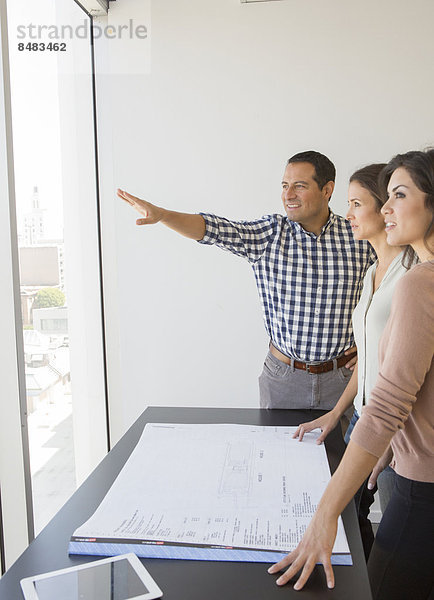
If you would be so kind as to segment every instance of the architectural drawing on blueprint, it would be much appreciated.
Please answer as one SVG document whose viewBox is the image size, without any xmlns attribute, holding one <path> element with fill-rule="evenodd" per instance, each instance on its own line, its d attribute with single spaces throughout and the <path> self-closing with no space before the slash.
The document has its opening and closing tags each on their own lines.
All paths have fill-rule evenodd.
<svg viewBox="0 0 434 600">
<path fill-rule="evenodd" d="M 247 496 L 250 492 L 251 488 L 251 481 L 253 466 L 253 456 L 254 446 L 253 442 L 243 441 L 232 441 L 227 444 L 226 456 L 222 471 L 219 490 L 219 496 L 233 496 L 237 497 L 241 495 Z"/>
<path fill-rule="evenodd" d="M 292 438 L 295 427 L 267 427 L 240 425 L 147 424 L 135 449 L 94 515 L 74 533 L 73 540 L 114 543 L 157 544 L 175 544 L 286 552 L 295 548 L 304 533 L 330 477 L 324 445 L 316 445 L 317 434 L 307 434 L 302 445 Z M 334 551 L 341 553 L 349 552 L 341 521 Z"/>
</svg>

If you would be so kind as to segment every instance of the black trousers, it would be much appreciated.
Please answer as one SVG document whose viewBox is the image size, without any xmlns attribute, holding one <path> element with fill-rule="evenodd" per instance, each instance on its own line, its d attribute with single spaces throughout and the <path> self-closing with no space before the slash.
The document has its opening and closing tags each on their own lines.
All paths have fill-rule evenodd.
<svg viewBox="0 0 434 600">
<path fill-rule="evenodd" d="M 389 503 L 382 518 L 369 558 L 368 571 L 374 600 L 426 600 L 434 598 L 434 483 L 426 483 L 413 481 L 397 475 L 395 486 Z"/>
</svg>

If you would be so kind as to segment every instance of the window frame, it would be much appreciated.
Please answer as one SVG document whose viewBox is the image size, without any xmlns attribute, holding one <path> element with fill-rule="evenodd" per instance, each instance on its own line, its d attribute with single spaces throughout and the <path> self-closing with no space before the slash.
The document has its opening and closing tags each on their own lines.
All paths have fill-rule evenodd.
<svg viewBox="0 0 434 600">
<path fill-rule="evenodd" d="M 8 408 L 4 411 L 0 432 L 3 457 L 7 451 L 9 464 L 0 462 L 0 568 L 2 573 L 14 562 L 34 537 L 34 521 L 27 418 L 27 393 L 25 379 L 25 363 L 22 324 L 16 210 L 14 154 L 13 149 L 11 91 L 7 6 L 7 0 L 0 0 L 0 112 L 1 116 L 0 131 L 0 186 L 8 200 L 1 208 L 2 223 L 0 223 L 2 257 L 7 272 L 2 293 L 0 323 L 9 325 L 4 339 L 5 349 L 2 356 L 7 358 L 8 381 L 2 391 Z M 105 416 L 104 431 L 105 441 L 99 444 L 105 454 L 110 448 L 110 438 L 103 283 L 99 178 L 94 42 L 92 34 L 89 41 L 91 66 L 91 86 L 93 130 L 88 134 L 92 136 L 94 158 L 97 244 L 97 260 L 99 276 L 99 284 L 95 291 L 99 299 L 99 313 L 101 338 L 98 342 L 102 350 L 102 371 L 99 375 L 102 382 Z M 83 2 L 69 0 L 79 6 L 90 20 L 90 29 L 93 34 L 93 16 L 86 9 Z"/>
</svg>

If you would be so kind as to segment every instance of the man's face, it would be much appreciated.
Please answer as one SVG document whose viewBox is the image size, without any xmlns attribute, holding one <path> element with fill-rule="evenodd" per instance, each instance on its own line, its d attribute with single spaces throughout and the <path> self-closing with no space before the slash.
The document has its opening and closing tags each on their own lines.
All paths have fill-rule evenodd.
<svg viewBox="0 0 434 600">
<path fill-rule="evenodd" d="M 289 219 L 299 223 L 305 230 L 319 234 L 322 228 L 327 221 L 329 213 L 328 205 L 328 201 L 333 190 L 333 185 L 331 181 L 321 190 L 314 179 L 315 171 L 314 166 L 309 163 L 302 162 L 300 163 L 290 163 L 285 170 L 282 182 L 282 193 L 281 197 L 285 211 Z"/>
</svg>

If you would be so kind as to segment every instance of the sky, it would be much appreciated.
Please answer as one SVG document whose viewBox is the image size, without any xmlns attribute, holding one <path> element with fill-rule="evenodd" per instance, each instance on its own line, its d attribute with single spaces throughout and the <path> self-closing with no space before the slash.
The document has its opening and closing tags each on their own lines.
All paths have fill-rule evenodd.
<svg viewBox="0 0 434 600">
<path fill-rule="evenodd" d="M 11 73 L 12 112 L 17 220 L 19 232 L 25 214 L 31 211 L 34 186 L 38 187 L 40 207 L 45 209 L 45 238 L 54 239 L 63 237 L 63 216 L 60 114 L 73 114 L 71 107 L 59 106 L 59 91 L 58 74 L 75 77 L 85 75 L 82 81 L 87 82 L 90 69 L 89 18 L 73 0 L 7 0 L 9 42 Z M 150 46 L 143 36 L 150 26 L 150 0 L 142 0 L 140 16 L 136 9 L 134 22 L 129 17 L 129 12 L 119 3 L 111 10 L 115 13 L 113 22 L 127 28 L 121 35 L 114 24 L 116 36 L 110 38 L 110 69 L 114 72 L 150 73 Z M 74 37 L 65 35 L 66 51 L 28 50 L 26 46 L 29 42 L 38 46 L 43 42 L 47 45 L 51 40 L 49 30 L 61 30 L 64 25 L 74 28 Z M 108 21 L 95 19 L 95 28 L 105 28 Z M 82 94 L 92 93 L 86 82 L 82 87 Z M 38 25 L 44 29 L 41 37 L 37 35 Z M 128 27 L 133 27 L 136 33 L 130 36 Z M 19 44 L 24 45 L 25 49 L 19 50 Z M 137 56 L 137 61 L 131 60 L 131 56 Z M 138 48 L 134 53 L 131 48 Z"/>
<path fill-rule="evenodd" d="M 56 23 L 54 0 L 8 0 L 8 21 L 11 73 L 12 101 L 12 112 L 17 218 L 18 228 L 22 222 L 23 215 L 31 210 L 31 206 L 34 186 L 38 187 L 41 208 L 45 208 L 46 238 L 63 238 L 63 214 L 60 139 L 59 106 L 57 75 L 57 57 L 55 52 L 18 51 L 19 40 L 17 29 L 19 25 L 31 23 Z"/>
</svg>

